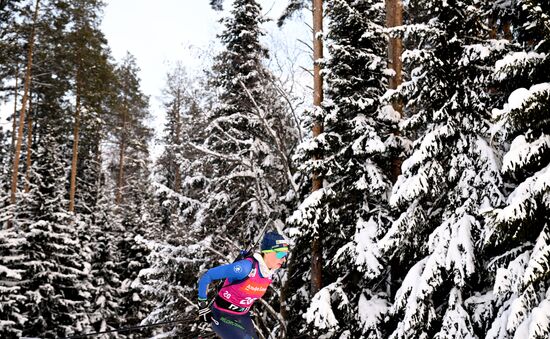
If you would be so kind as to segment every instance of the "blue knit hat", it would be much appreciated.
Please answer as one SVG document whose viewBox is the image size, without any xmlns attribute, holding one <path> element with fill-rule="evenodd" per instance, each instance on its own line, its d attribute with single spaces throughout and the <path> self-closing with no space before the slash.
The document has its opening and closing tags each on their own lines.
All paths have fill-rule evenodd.
<svg viewBox="0 0 550 339">
<path fill-rule="evenodd" d="M 262 241 L 261 246 L 261 251 L 273 250 L 279 248 L 287 247 L 289 246 L 287 241 L 285 240 L 283 236 L 276 232 L 272 231 L 267 233 L 266 233 Z"/>
</svg>

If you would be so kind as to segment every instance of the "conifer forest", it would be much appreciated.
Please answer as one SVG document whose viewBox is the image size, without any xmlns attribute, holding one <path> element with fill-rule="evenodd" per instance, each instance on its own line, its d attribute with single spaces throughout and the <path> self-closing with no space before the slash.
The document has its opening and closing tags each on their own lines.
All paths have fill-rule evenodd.
<svg viewBox="0 0 550 339">
<path fill-rule="evenodd" d="M 271 286 L 250 312 L 259 338 L 550 339 L 550 0 L 284 0 L 284 11 L 267 18 L 268 0 L 192 0 L 207 2 L 213 15 L 222 15 L 215 45 L 200 72 L 176 62 L 165 76 L 162 99 L 163 129 L 152 128 L 151 96 L 143 90 L 139 62 L 131 52 L 116 61 L 101 26 L 107 0 L 0 0 L 0 263 L 0 338 L 66 338 L 107 331 L 96 338 L 215 338 L 209 326 L 197 320 L 197 281 L 208 268 L 233 262 L 241 250 L 258 244 L 266 230 L 279 232 L 291 243 L 287 266 L 276 273 Z M 268 19 L 280 30 L 291 22 L 305 26 L 309 37 L 301 43 L 307 66 L 281 69 L 277 46 L 266 42 Z M 114 331 L 142 325 L 156 325 L 123 332 Z M 155 155 L 154 144 L 163 145 Z"/>
</svg>

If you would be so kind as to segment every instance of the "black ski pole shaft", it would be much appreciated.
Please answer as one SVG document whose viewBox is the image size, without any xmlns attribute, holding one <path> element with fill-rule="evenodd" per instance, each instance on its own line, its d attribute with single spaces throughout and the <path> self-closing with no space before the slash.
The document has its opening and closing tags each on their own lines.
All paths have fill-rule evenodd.
<svg viewBox="0 0 550 339">
<path fill-rule="evenodd" d="M 256 246 L 260 241 L 263 237 L 267 228 L 272 221 L 272 220 L 273 219 L 269 218 L 261 231 L 259 236 L 251 246 L 248 250 L 249 253 L 253 248 L 255 248 Z"/>
</svg>

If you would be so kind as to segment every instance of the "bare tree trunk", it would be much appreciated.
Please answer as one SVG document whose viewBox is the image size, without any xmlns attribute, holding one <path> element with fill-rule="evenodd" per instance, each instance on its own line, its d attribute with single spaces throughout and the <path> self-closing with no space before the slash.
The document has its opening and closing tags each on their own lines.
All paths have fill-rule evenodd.
<svg viewBox="0 0 550 339">
<path fill-rule="evenodd" d="M 402 64 L 401 57 L 403 50 L 402 38 L 391 38 L 390 36 L 388 43 L 388 68 L 393 69 L 395 74 L 389 79 L 389 89 L 396 89 L 402 82 Z M 388 28 L 392 27 L 401 26 L 403 23 L 403 5 L 401 0 L 386 0 L 386 25 Z M 401 173 L 401 168 L 402 160 L 397 156 L 392 160 L 391 167 L 391 179 L 394 184 Z M 403 103 L 400 101 L 394 101 L 392 104 L 393 108 L 402 115 L 403 111 Z M 393 131 L 393 135 L 399 135 L 399 131 L 397 130 Z"/>
<path fill-rule="evenodd" d="M 26 162 L 26 166 L 25 185 L 24 190 L 27 194 L 30 189 L 30 177 L 31 167 L 32 145 L 33 130 L 32 101 L 32 95 L 30 95 L 29 98 L 28 119 L 27 132 L 28 133 L 27 138 L 27 147 Z"/>
<path fill-rule="evenodd" d="M 81 100 L 80 93 L 80 75 L 81 67 L 79 62 L 78 67 L 76 74 L 76 102 L 74 118 L 75 120 L 74 124 L 73 139 L 73 151 L 71 168 L 70 191 L 69 212 L 74 212 L 75 208 L 76 179 L 77 169 L 79 137 L 80 121 Z"/>
<path fill-rule="evenodd" d="M 393 69 L 395 72 L 394 76 L 390 77 L 389 86 L 392 89 L 396 89 L 402 82 L 402 65 L 401 56 L 403 49 L 402 38 L 391 38 L 390 36 L 388 47 L 388 58 L 389 68 Z M 401 0 L 386 0 L 386 26 L 389 28 L 403 25 L 403 5 Z M 402 108 L 400 107 L 400 103 L 394 103 L 394 106 L 397 106 L 399 112 L 402 112 Z"/>
<path fill-rule="evenodd" d="M 512 34 L 511 29 L 511 25 L 510 20 L 506 20 L 503 24 L 503 28 L 504 38 L 509 41 L 511 41 L 513 37 Z"/>
<path fill-rule="evenodd" d="M 180 90 L 178 90 L 176 99 L 177 107 L 175 107 L 176 121 L 176 145 L 181 146 L 181 116 L 180 111 L 181 107 L 180 105 L 181 95 Z M 179 163 L 175 160 L 175 174 L 174 191 L 179 194 L 181 190 L 181 173 Z"/>
<path fill-rule="evenodd" d="M 323 43 L 322 39 L 323 25 L 323 0 L 313 0 L 313 31 L 314 61 L 314 82 L 313 105 L 315 110 L 320 110 L 323 99 L 323 81 L 321 73 L 321 68 L 320 61 L 323 57 Z M 321 237 L 318 231 L 313 237 L 311 247 L 311 291 L 312 295 L 316 294 L 322 287 L 322 256 Z M 312 180 L 312 192 L 316 191 L 322 188 L 322 180 L 318 173 L 313 173 Z M 312 132 L 314 138 L 320 135 L 323 131 L 323 121 L 315 121 L 313 125 Z"/>
<path fill-rule="evenodd" d="M 11 195 L 10 200 L 11 204 L 15 204 L 16 200 L 17 184 L 18 180 L 20 156 L 21 148 L 23 140 L 23 129 L 25 121 L 25 113 L 31 80 L 31 73 L 34 41 L 35 29 L 38 13 L 40 0 L 36 0 L 35 10 L 33 16 L 33 24 L 31 28 L 31 33 L 29 39 L 28 60 L 25 78 L 24 89 L 22 100 L 22 106 L 20 112 L 18 134 L 14 156 L 11 187 Z"/>
<path fill-rule="evenodd" d="M 489 18 L 488 25 L 490 29 L 489 36 L 490 39 L 496 39 L 497 37 L 497 25 L 496 20 L 494 16 L 492 16 Z"/>
<path fill-rule="evenodd" d="M 121 132 L 122 133 L 121 138 L 120 150 L 119 157 L 119 170 L 117 182 L 116 205 L 121 205 L 123 196 L 122 192 L 124 184 L 124 167 L 125 157 L 124 157 L 126 145 L 126 133 L 127 105 L 124 105 L 122 114 L 123 116 Z"/>
<path fill-rule="evenodd" d="M 15 150 L 16 135 L 17 123 L 17 106 L 18 94 L 18 90 L 19 82 L 18 84 L 19 78 L 19 67 L 16 68 L 15 78 L 15 82 L 14 101 L 14 109 L 13 113 L 12 130 L 12 141 L 11 150 Z"/>
<path fill-rule="evenodd" d="M 396 89 L 402 82 L 402 64 L 401 57 L 403 50 L 402 38 L 388 38 L 388 68 L 394 70 L 394 75 L 389 80 L 389 89 Z M 403 25 L 403 5 L 401 0 L 386 0 L 386 26 L 389 28 Z M 395 183 L 401 172 L 402 159 L 396 154 L 391 160 L 390 180 Z M 388 295 L 393 296 L 393 292 L 391 282 L 393 277 L 398 273 L 398 260 L 392 259 L 389 263 L 390 270 L 386 282 L 387 291 Z M 403 104 L 401 100 L 393 100 L 392 105 L 394 110 L 403 116 Z M 395 128 L 392 132 L 396 137 L 400 135 L 399 130 Z"/>
</svg>

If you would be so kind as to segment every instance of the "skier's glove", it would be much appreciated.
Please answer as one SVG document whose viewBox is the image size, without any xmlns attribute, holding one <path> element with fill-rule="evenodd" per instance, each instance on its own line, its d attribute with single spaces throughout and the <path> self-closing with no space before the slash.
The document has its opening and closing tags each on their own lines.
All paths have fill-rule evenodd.
<svg viewBox="0 0 550 339">
<path fill-rule="evenodd" d="M 199 319 L 200 320 L 204 322 L 209 323 L 211 322 L 211 310 L 209 306 L 208 301 L 206 300 L 199 299 L 198 305 L 199 309 L 198 313 Z"/>
</svg>

